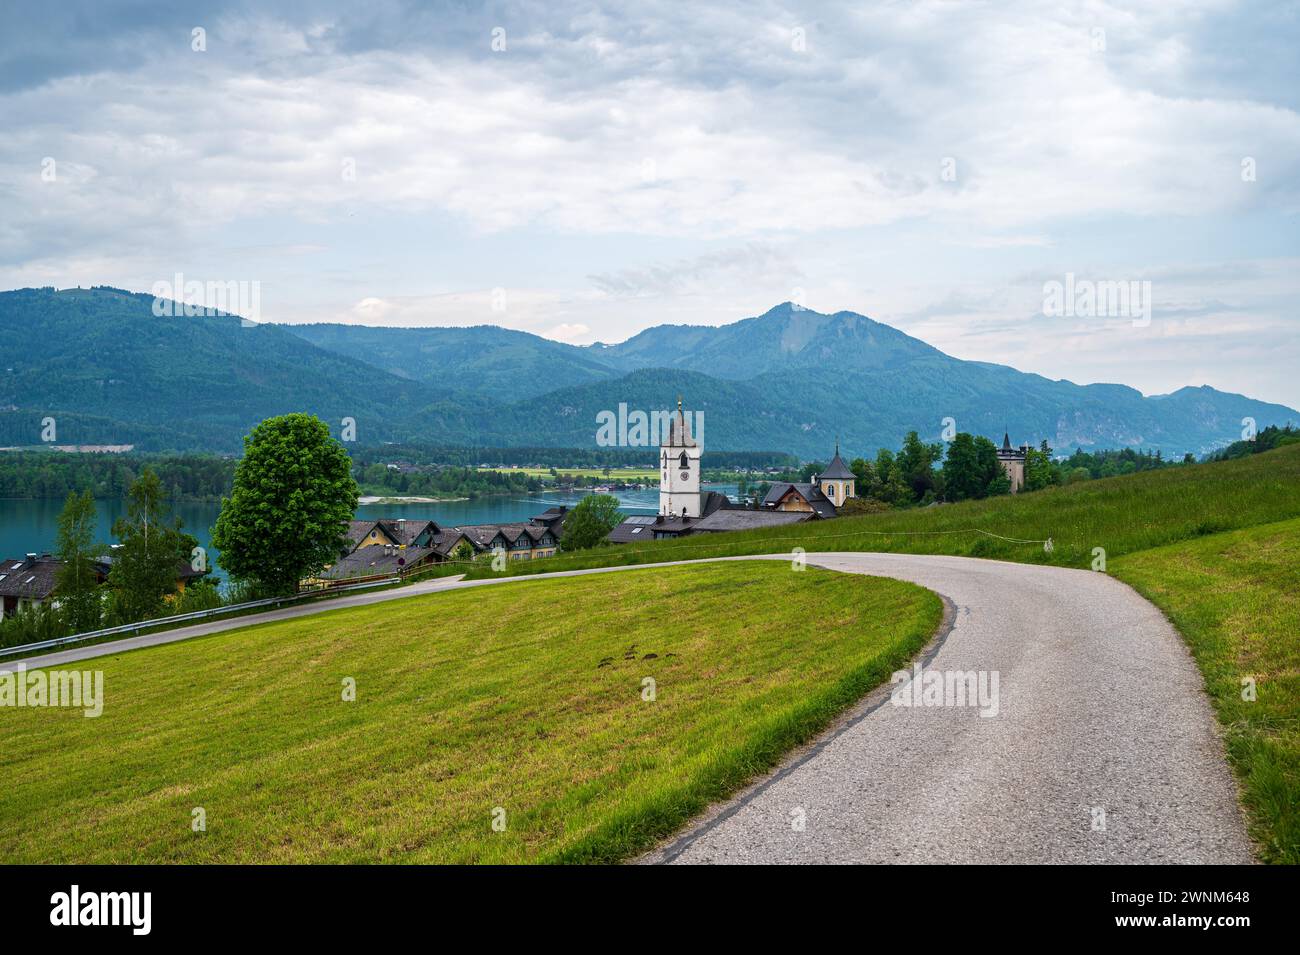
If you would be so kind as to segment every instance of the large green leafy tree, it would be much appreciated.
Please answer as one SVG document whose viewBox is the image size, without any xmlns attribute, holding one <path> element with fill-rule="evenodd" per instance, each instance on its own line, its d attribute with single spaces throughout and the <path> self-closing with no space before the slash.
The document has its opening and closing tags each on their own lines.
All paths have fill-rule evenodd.
<svg viewBox="0 0 1300 955">
<path fill-rule="evenodd" d="M 312 415 L 296 413 L 264 420 L 244 439 L 245 453 L 235 472 L 231 496 L 225 499 L 213 532 L 213 544 L 220 552 L 218 562 L 234 579 L 252 582 L 258 591 L 273 594 L 293 594 L 301 581 L 337 560 L 345 545 L 345 532 L 358 504 L 359 489 L 351 474 L 351 460 L 342 446 L 331 437 L 327 425 Z"/>
<path fill-rule="evenodd" d="M 875 497 L 879 491 L 876 473 L 872 463 L 863 458 L 854 458 L 849 466 L 855 477 L 855 495 L 860 498 Z"/>
<path fill-rule="evenodd" d="M 998 460 L 996 446 L 986 436 L 975 437 L 965 432 L 959 432 L 950 443 L 942 469 L 944 493 L 948 501 L 983 498 L 991 493 L 1005 493 L 1009 488 L 1009 482 L 1005 482 L 1005 474 Z"/>
<path fill-rule="evenodd" d="M 561 543 L 562 549 L 568 551 L 586 549 L 599 545 L 619 522 L 618 501 L 613 495 L 592 494 L 582 498 L 565 521 Z"/>
<path fill-rule="evenodd" d="M 1045 451 L 1040 449 L 1030 449 L 1027 454 L 1025 464 L 1025 481 L 1024 490 L 1029 491 L 1040 490 L 1057 483 L 1059 479 L 1056 467 L 1050 458 L 1050 448 Z"/>
<path fill-rule="evenodd" d="M 101 598 L 93 560 L 95 556 L 94 537 L 97 521 L 93 496 L 89 490 L 80 493 L 70 492 L 58 520 L 57 553 L 60 563 L 56 578 L 56 595 L 67 625 L 74 634 L 98 629 L 102 613 Z"/>
<path fill-rule="evenodd" d="M 928 444 L 920 440 L 918 432 L 912 431 L 907 434 L 896 461 L 903 482 L 909 486 L 913 500 L 919 501 L 935 489 L 935 481 L 934 464 L 942 458 L 943 448 L 941 443 Z"/>
<path fill-rule="evenodd" d="M 112 530 L 121 543 L 114 551 L 108 582 L 111 591 L 113 619 L 125 623 L 158 617 L 163 611 L 165 598 L 176 591 L 179 571 L 183 561 L 188 562 L 194 538 L 182 532 L 179 520 L 170 521 L 161 481 L 151 468 L 145 466 L 127 490 L 127 514 L 114 523 Z"/>
</svg>

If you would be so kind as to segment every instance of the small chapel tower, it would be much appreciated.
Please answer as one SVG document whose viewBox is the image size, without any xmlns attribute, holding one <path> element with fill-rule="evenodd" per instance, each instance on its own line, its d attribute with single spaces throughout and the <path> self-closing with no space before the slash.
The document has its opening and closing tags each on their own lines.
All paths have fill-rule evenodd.
<svg viewBox="0 0 1300 955">
<path fill-rule="evenodd" d="M 701 478 L 700 465 L 702 448 L 690 434 L 689 420 L 682 412 L 682 401 L 679 395 L 676 413 L 670 416 L 668 432 L 660 449 L 660 515 L 667 517 L 701 517 Z"/>
<path fill-rule="evenodd" d="M 844 462 L 840 455 L 839 442 L 837 437 L 835 448 L 835 455 L 824 473 L 818 478 L 823 493 L 837 508 L 842 507 L 848 499 L 855 496 L 855 483 L 856 477 Z"/>
</svg>

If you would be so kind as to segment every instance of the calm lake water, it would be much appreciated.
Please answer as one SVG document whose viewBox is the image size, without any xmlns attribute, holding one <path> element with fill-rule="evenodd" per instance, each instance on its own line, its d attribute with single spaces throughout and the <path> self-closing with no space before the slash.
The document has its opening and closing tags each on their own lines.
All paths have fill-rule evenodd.
<svg viewBox="0 0 1300 955">
<path fill-rule="evenodd" d="M 573 505 L 589 492 L 491 496 L 477 500 L 430 503 L 360 505 L 357 519 L 373 519 L 383 517 L 433 520 L 445 525 L 496 523 L 525 520 L 557 504 Z M 0 499 L 0 559 L 21 557 L 30 552 L 41 553 L 54 551 L 57 533 L 57 520 L 63 504 L 61 500 Z M 171 504 L 172 513 L 181 519 L 185 530 L 195 536 L 206 549 L 215 575 L 224 579 L 224 573 L 215 563 L 217 552 L 211 548 L 211 528 L 218 516 L 220 505 L 216 502 L 184 502 Z M 658 489 L 617 493 L 621 509 L 627 514 L 654 514 L 658 508 Z M 125 502 L 118 500 L 99 500 L 96 505 L 99 520 L 97 542 L 116 543 L 110 532 L 112 524 L 125 513 Z M 734 496 L 737 491 L 736 485 L 710 485 L 706 487 Z"/>
</svg>

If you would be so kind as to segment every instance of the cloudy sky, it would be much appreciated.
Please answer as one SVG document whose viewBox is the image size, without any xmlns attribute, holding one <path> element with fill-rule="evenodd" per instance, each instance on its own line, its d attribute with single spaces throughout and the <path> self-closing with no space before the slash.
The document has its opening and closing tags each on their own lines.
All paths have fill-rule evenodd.
<svg viewBox="0 0 1300 955">
<path fill-rule="evenodd" d="M 896 326 L 959 357 L 1000 362 L 1058 379 L 1125 382 L 1151 394 L 1200 383 L 1300 407 L 1300 232 L 1300 13 L 1295 3 L 901 2 L 684 4 L 299 2 L 162 3 L 65 0 L 0 6 L 0 288 L 107 284 L 146 292 L 180 272 L 187 280 L 260 282 L 262 320 L 407 325 L 501 324 L 572 342 L 619 341 L 654 323 L 729 323 L 792 299 L 821 311 L 854 310 Z M 1151 322 L 1120 315 L 1044 315 L 1044 287 L 1071 274 L 1079 281 L 1151 283 Z"/>
</svg>

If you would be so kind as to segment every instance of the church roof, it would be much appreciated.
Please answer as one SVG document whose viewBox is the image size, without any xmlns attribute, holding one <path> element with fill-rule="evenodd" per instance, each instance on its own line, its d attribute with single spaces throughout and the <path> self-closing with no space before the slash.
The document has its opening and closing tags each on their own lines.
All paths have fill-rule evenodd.
<svg viewBox="0 0 1300 955">
<path fill-rule="evenodd" d="M 855 479 L 855 475 L 846 465 L 840 455 L 837 444 L 836 453 L 824 472 L 819 477 L 820 479 L 843 480 L 851 480 Z"/>
</svg>

